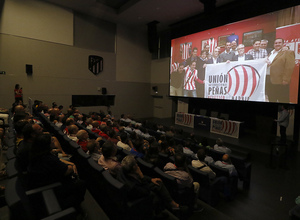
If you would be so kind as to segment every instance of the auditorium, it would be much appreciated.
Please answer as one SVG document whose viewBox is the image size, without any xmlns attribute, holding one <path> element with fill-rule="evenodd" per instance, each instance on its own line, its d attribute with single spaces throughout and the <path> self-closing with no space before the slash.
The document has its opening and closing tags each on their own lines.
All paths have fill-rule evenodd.
<svg viewBox="0 0 300 220">
<path fill-rule="evenodd" d="M 0 151 L 0 219 L 215 219 L 249 219 L 300 219 L 299 130 L 300 119 L 299 108 L 300 6 L 297 0 L 280 1 L 234 0 L 74 0 L 0 0 Z M 283 62 L 292 64 L 289 76 L 277 84 L 274 74 L 278 56 L 281 52 L 292 55 Z M 58 169 L 67 171 L 51 179 L 45 164 L 48 160 Z M 259 51 L 266 51 L 266 55 L 260 59 L 254 58 L 257 39 L 260 43 Z M 26 166 L 19 165 L 24 145 L 28 147 Z M 51 149 L 51 154 L 40 149 L 31 152 L 40 144 Z M 186 175 L 191 182 L 187 185 L 178 175 Z M 286 111 L 288 119 L 287 124 L 282 123 L 281 119 Z M 217 60 L 231 53 L 233 59 Z M 203 171 L 204 166 L 211 170 L 213 177 Z M 276 50 L 278 38 L 282 44 L 280 50 Z M 195 167 L 194 164 L 203 162 L 203 166 Z M 66 174 L 70 175 L 71 183 L 66 180 Z M 151 151 L 157 151 L 156 156 L 151 157 Z M 183 157 L 185 165 L 178 165 Z M 226 47 L 229 40 L 231 45 L 228 51 Z M 219 167 L 218 162 L 229 166 Z M 263 49 L 263 42 L 267 42 L 267 47 Z M 229 151 L 219 152 L 222 147 Z M 167 168 L 171 164 L 175 167 Z"/>
</svg>

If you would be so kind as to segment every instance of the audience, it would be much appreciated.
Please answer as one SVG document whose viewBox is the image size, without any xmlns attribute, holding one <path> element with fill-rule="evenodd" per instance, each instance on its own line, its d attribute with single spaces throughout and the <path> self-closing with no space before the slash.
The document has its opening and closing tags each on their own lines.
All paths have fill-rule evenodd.
<svg viewBox="0 0 300 220">
<path fill-rule="evenodd" d="M 103 144 L 102 149 L 102 154 L 98 161 L 98 164 L 102 166 L 104 169 L 109 171 L 113 176 L 117 176 L 117 175 L 120 170 L 121 166 L 120 161 L 119 163 L 116 156 L 117 150 L 117 148 L 115 144 L 109 141 L 107 141 Z"/>
<path fill-rule="evenodd" d="M 36 137 L 33 142 L 31 147 L 30 154 L 29 153 L 30 159 L 28 169 L 28 189 L 31 189 L 47 185 L 53 183 L 58 182 L 62 182 L 62 188 L 58 188 L 59 192 L 57 196 L 63 209 L 67 208 L 72 207 L 79 209 L 80 204 L 84 199 L 85 192 L 86 190 L 84 182 L 80 180 L 73 181 L 72 176 L 78 176 L 77 170 L 75 164 L 66 161 L 62 161 L 51 153 L 51 149 L 52 140 L 51 135 L 47 134 L 41 134 Z"/>
<path fill-rule="evenodd" d="M 123 132 L 120 134 L 120 138 L 121 140 L 117 142 L 117 146 L 123 148 L 125 150 L 130 151 L 133 147 L 133 145 L 131 141 L 128 137 L 127 133 Z"/>
<path fill-rule="evenodd" d="M 94 161 L 98 163 L 98 161 L 100 158 L 102 154 L 102 153 L 99 142 L 95 140 L 91 139 L 93 140 L 89 140 L 87 144 L 87 150 L 88 148 L 87 154 L 89 154 Z"/>
<path fill-rule="evenodd" d="M 199 149 L 197 153 L 198 160 L 192 160 L 192 163 L 191 163 L 193 167 L 198 169 L 206 173 L 208 173 L 210 180 L 211 180 L 215 179 L 216 175 L 210 167 L 206 164 L 205 159 L 206 156 L 205 149 L 201 148 L 203 149 Z"/>
<path fill-rule="evenodd" d="M 233 176 L 237 176 L 237 172 L 234 166 L 231 162 L 230 156 L 228 154 L 224 154 L 222 158 L 222 161 L 217 161 L 216 160 L 215 165 L 226 169 L 229 170 L 230 175 Z"/>
<path fill-rule="evenodd" d="M 225 153 L 225 154 L 229 154 L 230 156 L 231 152 L 231 149 L 230 149 L 225 146 L 224 147 L 224 143 L 222 139 L 220 138 L 219 137 L 216 141 L 216 144 L 214 146 L 214 150 Z"/>
<path fill-rule="evenodd" d="M 122 170 L 118 176 L 118 178 L 121 182 L 125 183 L 128 191 L 128 196 L 129 200 L 138 199 L 148 197 L 152 198 L 152 200 L 157 214 L 163 210 L 161 203 L 166 207 L 170 208 L 175 210 L 180 208 L 179 204 L 174 201 L 171 197 L 168 191 L 164 185 L 161 179 L 157 178 L 151 178 L 143 174 L 135 160 L 133 156 L 130 155 L 125 157 L 122 161 L 121 166 L 122 164 Z"/>
</svg>

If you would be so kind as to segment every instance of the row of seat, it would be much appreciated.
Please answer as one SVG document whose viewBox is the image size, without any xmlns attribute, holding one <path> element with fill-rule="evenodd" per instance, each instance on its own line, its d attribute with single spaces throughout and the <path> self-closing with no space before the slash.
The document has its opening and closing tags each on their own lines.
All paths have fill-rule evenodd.
<svg viewBox="0 0 300 220">
<path fill-rule="evenodd" d="M 236 155 L 232 154 L 231 157 L 232 164 L 234 165 L 238 173 L 239 180 L 243 182 L 243 189 L 248 190 L 250 187 L 251 178 L 252 164 L 251 162 L 248 162 L 248 157 L 249 157 L 247 153 L 243 153 L 245 154 Z M 211 156 L 214 160 L 215 161 L 222 160 L 222 158 L 225 153 L 217 151 L 211 148 L 207 151 L 208 156 Z M 150 129 L 148 129 L 150 135 L 154 136 L 158 141 L 159 137 L 160 139 L 161 133 L 155 131 Z M 185 140 L 180 138 L 174 137 L 175 143 L 185 145 Z M 193 146 L 194 149 L 199 149 L 200 147 L 199 145 L 195 144 Z M 165 159 L 163 160 L 167 160 L 169 159 Z M 167 157 L 167 156 L 168 155 L 164 156 Z"/>
<path fill-rule="evenodd" d="M 68 154 L 72 154 L 71 161 L 75 163 L 79 174 L 80 179 L 85 181 L 88 189 L 91 194 L 110 219 L 152 219 L 153 213 L 151 198 L 147 198 L 131 201 L 128 200 L 127 191 L 125 185 L 116 179 L 106 170 L 105 170 L 92 159 L 90 155 L 86 154 L 78 144 L 70 139 L 56 126 L 51 122 L 42 114 L 38 112 L 35 112 L 46 129 L 57 137 L 61 144 L 64 151 Z M 97 134 L 89 133 L 95 139 Z"/>
<path fill-rule="evenodd" d="M 30 190 L 26 190 L 24 186 L 24 180 L 25 174 L 20 174 L 16 168 L 16 157 L 14 153 L 15 143 L 15 134 L 13 128 L 13 124 L 11 120 L 11 115 L 10 113 L 9 122 L 9 131 L 7 135 L 7 144 L 8 148 L 7 152 L 6 157 L 8 161 L 6 165 L 6 170 L 8 178 L 5 191 L 5 200 L 10 212 L 10 219 L 45 219 L 49 220 L 54 219 L 72 219 L 76 218 L 76 211 L 73 207 L 66 209 L 62 210 L 55 193 L 56 189 L 62 185 L 59 182 L 45 186 Z"/>
</svg>

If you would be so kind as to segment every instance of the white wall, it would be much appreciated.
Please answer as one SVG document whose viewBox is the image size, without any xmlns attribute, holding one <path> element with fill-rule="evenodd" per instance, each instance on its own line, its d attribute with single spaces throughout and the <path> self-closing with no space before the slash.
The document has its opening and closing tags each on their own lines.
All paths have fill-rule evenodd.
<svg viewBox="0 0 300 220">
<path fill-rule="evenodd" d="M 172 117 L 172 102 L 171 98 L 168 97 L 169 93 L 169 65 L 170 59 L 168 58 L 163 58 L 165 59 L 153 60 L 152 59 L 151 68 L 151 89 L 153 85 L 158 87 L 158 94 L 156 94 L 163 97 L 161 98 L 153 98 L 154 102 L 153 109 L 153 116 L 159 118 L 167 118 Z M 154 95 L 153 91 L 150 92 Z"/>
<path fill-rule="evenodd" d="M 66 109 L 71 103 L 72 95 L 96 95 L 101 93 L 96 89 L 99 87 L 106 87 L 109 94 L 116 94 L 115 105 L 111 107 L 112 113 L 118 117 L 122 113 L 130 114 L 140 118 L 153 116 L 153 102 L 150 93 L 151 56 L 147 49 L 147 41 L 146 34 L 141 34 L 125 27 L 119 27 L 117 32 L 119 35 L 115 37 L 116 41 L 116 51 L 110 52 L 101 51 L 101 50 L 84 49 L 84 39 L 80 42 L 81 48 L 68 45 L 70 42 L 67 35 L 67 42 L 63 43 L 52 39 L 48 40 L 43 38 L 43 36 L 34 37 L 21 33 L 13 33 L 14 29 L 9 33 L 0 33 L 0 71 L 5 71 L 7 75 L 0 75 L 0 107 L 9 108 L 14 101 L 13 91 L 15 84 L 19 83 L 23 88 L 25 103 L 28 97 L 35 99 L 41 100 L 49 105 L 54 101 L 58 104 L 62 104 Z M 33 14 L 37 13 L 40 21 L 45 21 L 44 26 L 51 29 L 53 24 L 48 24 L 47 14 L 44 19 L 42 11 L 50 10 L 54 16 L 51 17 L 57 21 L 64 20 L 64 16 L 60 17 L 56 16 L 56 9 L 61 12 L 61 9 L 43 2 L 37 1 L 23 1 Z M 104 70 L 97 76 L 93 75 L 88 69 L 88 55 L 96 55 L 104 57 Z M 2 10 L 8 10 L 11 18 L 16 14 L 22 12 L 19 7 L 13 7 L 9 4 Z M 25 69 L 26 64 L 33 64 L 33 73 L 32 77 L 27 76 Z M 100 107 L 85 107 L 80 109 L 87 112 L 92 111 L 99 111 Z M 7 19 L 1 21 L 1 27 L 8 27 L 9 23 Z M 64 38 L 64 32 L 57 32 L 57 39 Z M 110 25 L 100 26 L 98 28 L 106 28 Z M 22 19 L 22 13 L 18 15 L 18 19 Z M 83 19 L 79 25 L 85 25 Z M 101 35 L 96 39 L 101 41 Z M 23 20 L 27 20 L 26 14 Z M 38 29 L 33 28 L 37 33 Z M 12 2 L 21 2 L 13 0 Z M 25 22 L 25 25 L 31 25 Z M 6 0 L 5 4 L 10 1 Z"/>
<path fill-rule="evenodd" d="M 69 11 L 44 2 L 39 1 L 25 0 L 6 0 L 3 8 L 1 16 L 0 29 L 0 33 L 40 40 L 64 44 L 69 45 L 73 45 L 73 13 Z"/>
</svg>

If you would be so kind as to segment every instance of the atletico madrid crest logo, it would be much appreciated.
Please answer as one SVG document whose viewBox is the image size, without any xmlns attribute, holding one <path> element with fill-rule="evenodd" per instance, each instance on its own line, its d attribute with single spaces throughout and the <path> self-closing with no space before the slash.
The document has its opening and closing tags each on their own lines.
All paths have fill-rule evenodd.
<svg viewBox="0 0 300 220">
<path fill-rule="evenodd" d="M 239 65 L 235 66 L 228 71 L 228 94 L 233 98 L 231 99 L 243 100 L 247 100 L 251 97 L 258 87 L 260 79 L 260 76 L 257 70 L 253 67 L 249 65 L 246 65 L 242 64 L 244 65 Z"/>
</svg>

